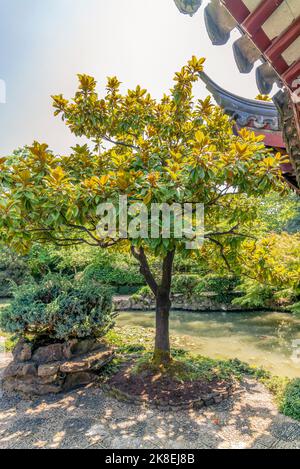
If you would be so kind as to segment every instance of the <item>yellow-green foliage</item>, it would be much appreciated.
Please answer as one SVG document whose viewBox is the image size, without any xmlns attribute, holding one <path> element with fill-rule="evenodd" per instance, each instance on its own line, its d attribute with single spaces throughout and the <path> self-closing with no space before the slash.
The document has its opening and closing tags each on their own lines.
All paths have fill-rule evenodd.
<svg viewBox="0 0 300 469">
<path fill-rule="evenodd" d="M 259 240 L 245 241 L 242 247 L 241 258 L 242 272 L 251 277 L 255 277 L 260 282 L 275 286 L 283 287 L 287 288 L 288 286 L 295 287 L 299 285 L 300 279 L 300 233 L 292 235 L 284 232 L 278 234 L 272 233 Z"/>
<path fill-rule="evenodd" d="M 283 185 L 280 171 L 281 155 L 271 153 L 262 142 L 263 138 L 243 129 L 238 136 L 233 134 L 232 123 L 218 106 L 214 106 L 209 97 L 204 100 L 196 100 L 193 96 L 193 85 L 197 82 L 205 60 L 194 57 L 174 76 L 174 85 L 170 93 L 157 102 L 141 85 L 123 95 L 120 91 L 120 81 L 115 77 L 108 78 L 105 95 L 98 96 L 95 78 L 85 75 L 79 75 L 79 88 L 74 98 L 69 100 L 60 95 L 53 96 L 55 115 L 60 115 L 74 134 L 88 138 L 92 145 L 77 145 L 72 148 L 69 155 L 54 155 L 46 144 L 36 142 L 24 152 L 0 160 L 0 229 L 3 238 L 13 246 L 25 250 L 36 240 L 64 246 L 85 243 L 96 247 L 103 242 L 96 230 L 97 220 L 96 211 L 99 203 L 110 201 L 117 202 L 119 195 L 127 195 L 130 203 L 141 201 L 148 205 L 152 202 L 167 203 L 202 202 L 206 207 L 206 228 L 208 232 L 207 240 L 218 252 L 220 248 L 212 234 L 228 232 L 226 251 L 230 251 L 242 238 L 243 228 L 248 229 L 253 216 L 249 196 L 263 194 L 271 189 L 282 190 Z M 171 234 L 171 239 L 148 239 L 143 242 L 154 255 L 164 255 L 175 247 L 182 249 L 184 238 L 175 239 Z M 239 221 L 239 236 L 233 228 Z"/>
</svg>

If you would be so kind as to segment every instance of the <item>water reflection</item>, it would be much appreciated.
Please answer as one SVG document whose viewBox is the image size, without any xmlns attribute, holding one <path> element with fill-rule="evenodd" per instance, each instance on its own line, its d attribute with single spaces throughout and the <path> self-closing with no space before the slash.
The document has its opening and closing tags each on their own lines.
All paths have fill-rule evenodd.
<svg viewBox="0 0 300 469">
<path fill-rule="evenodd" d="M 238 358 L 249 363 L 264 367 L 273 373 L 281 376 L 300 377 L 300 362 L 294 361 L 295 352 L 294 347 L 295 341 L 300 340 L 300 321 L 291 315 L 283 313 L 267 313 L 263 312 L 251 313 L 198 313 L 173 311 L 171 315 L 171 333 L 182 337 L 182 347 L 197 353 L 217 358 Z M 154 313 L 144 312 L 122 312 L 118 319 L 118 325 L 137 325 L 149 328 L 154 328 Z"/>
</svg>

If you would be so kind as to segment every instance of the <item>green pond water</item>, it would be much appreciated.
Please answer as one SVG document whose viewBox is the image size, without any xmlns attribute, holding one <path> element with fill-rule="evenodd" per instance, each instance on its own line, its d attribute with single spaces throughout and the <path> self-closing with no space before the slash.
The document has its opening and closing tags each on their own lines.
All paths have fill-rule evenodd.
<svg viewBox="0 0 300 469">
<path fill-rule="evenodd" d="M 300 377 L 300 321 L 291 315 L 283 313 L 270 313 L 266 312 L 252 313 L 217 313 L 198 313 L 178 311 L 171 312 L 170 323 L 171 333 L 182 338 L 181 346 L 189 351 L 214 358 L 237 358 L 250 364 L 264 367 L 275 375 L 282 376 L 287 376 L 291 378 Z M 154 328 L 154 312 L 121 312 L 117 321 L 119 326 L 126 325 L 133 325 L 148 328 Z M 299 345 L 295 343 L 298 339 Z"/>
</svg>

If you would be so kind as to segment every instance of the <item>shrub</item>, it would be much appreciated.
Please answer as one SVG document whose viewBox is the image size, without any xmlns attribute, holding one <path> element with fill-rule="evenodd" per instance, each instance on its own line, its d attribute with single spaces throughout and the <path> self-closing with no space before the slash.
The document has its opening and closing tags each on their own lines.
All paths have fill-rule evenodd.
<svg viewBox="0 0 300 469">
<path fill-rule="evenodd" d="M 284 414 L 295 419 L 300 420 L 300 378 L 293 380 L 287 385 L 283 399 L 281 404 L 280 409 Z"/>
<path fill-rule="evenodd" d="M 112 291 L 106 286 L 91 282 L 87 283 L 83 282 L 73 283 L 63 276 L 47 276 L 41 283 L 29 283 L 14 290 L 14 299 L 9 307 L 3 309 L 0 319 L 0 328 L 6 332 L 13 333 L 19 336 L 31 335 L 35 339 L 40 340 L 42 336 L 44 340 L 66 340 L 72 338 L 81 338 L 101 335 L 113 325 L 112 314 Z"/>
<path fill-rule="evenodd" d="M 154 297 L 154 295 L 149 286 L 145 286 L 141 287 L 138 291 L 137 294 L 143 297 Z"/>
<path fill-rule="evenodd" d="M 137 301 L 145 299 L 153 299 L 154 301 L 154 295 L 149 286 L 144 286 L 139 289 L 132 295 L 131 296 L 132 299 Z"/>
<path fill-rule="evenodd" d="M 199 298 L 203 292 L 213 292 L 217 294 L 215 298 L 217 302 L 227 303 L 231 303 L 233 298 L 234 290 L 238 282 L 236 277 L 230 276 L 221 276 L 210 274 L 202 278 L 194 290 L 194 295 Z"/>
<path fill-rule="evenodd" d="M 130 293 L 130 287 L 137 287 L 132 292 L 137 290 L 139 286 L 143 286 L 145 282 L 136 265 L 130 264 L 123 261 L 116 263 L 112 262 L 108 263 L 103 262 L 99 263 L 93 263 L 84 270 L 83 275 L 83 280 L 88 281 L 92 280 L 94 281 L 113 286 L 117 292 L 125 288 L 126 287 L 129 293 Z"/>
<path fill-rule="evenodd" d="M 293 313 L 300 316 L 300 302 L 296 302 L 298 303 L 294 303 L 291 307 L 287 308 Z"/>
<path fill-rule="evenodd" d="M 270 303 L 274 298 L 275 289 L 270 286 L 262 284 L 254 280 L 250 279 L 246 279 L 241 285 L 240 287 L 243 292 L 243 296 L 239 298 L 234 299 L 233 303 L 238 305 L 253 308 L 264 308 L 270 306 Z"/>
<path fill-rule="evenodd" d="M 3 298 L 12 296 L 12 289 L 14 285 L 19 285 L 25 281 L 30 275 L 29 270 L 27 266 L 24 258 L 15 254 L 7 248 L 2 248 L 0 252 L 0 297 Z"/>
<path fill-rule="evenodd" d="M 178 274 L 173 276 L 172 287 L 172 291 L 175 293 L 179 293 L 187 295 L 185 296 L 190 296 L 192 295 L 195 288 L 197 286 L 201 279 L 201 277 L 195 274 Z"/>
<path fill-rule="evenodd" d="M 178 253 L 174 260 L 174 264 L 173 271 L 174 269 L 174 274 L 180 274 L 184 273 L 189 274 L 197 274 L 202 276 L 207 274 L 208 273 L 206 264 L 201 259 L 189 256 L 190 257 L 185 257 L 181 254 L 183 253 Z"/>
</svg>

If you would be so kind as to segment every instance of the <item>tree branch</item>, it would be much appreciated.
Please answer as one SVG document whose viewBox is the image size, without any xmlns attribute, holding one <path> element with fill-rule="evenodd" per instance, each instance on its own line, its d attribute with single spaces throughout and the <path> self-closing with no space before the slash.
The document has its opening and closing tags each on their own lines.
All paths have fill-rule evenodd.
<svg viewBox="0 0 300 469">
<path fill-rule="evenodd" d="M 256 239 L 254 236 L 243 234 L 245 233 L 236 232 L 235 230 L 238 228 L 239 224 L 227 231 L 220 232 L 216 232 L 208 233 L 204 235 L 204 238 L 208 239 L 212 236 L 219 236 L 230 235 L 243 237 L 247 238 Z"/>
<path fill-rule="evenodd" d="M 158 286 L 152 273 L 150 269 L 148 261 L 143 248 L 141 247 L 138 253 L 135 249 L 134 246 L 131 246 L 131 251 L 133 256 L 139 261 L 140 265 L 140 272 L 144 277 L 145 278 L 148 285 L 152 291 L 155 296 L 157 295 L 158 287 Z"/>
<path fill-rule="evenodd" d="M 220 248 L 220 252 L 221 256 L 225 263 L 227 267 L 230 272 L 234 272 L 233 271 L 226 257 L 225 253 L 225 249 L 221 242 L 215 239 L 210 237 L 209 240 L 214 243 Z"/>
<path fill-rule="evenodd" d="M 107 141 L 115 145 L 118 145 L 133 149 L 138 150 L 140 150 L 140 148 L 134 145 L 123 142 L 117 141 L 115 141 L 106 136 L 103 136 L 102 138 Z"/>
</svg>

